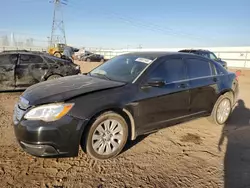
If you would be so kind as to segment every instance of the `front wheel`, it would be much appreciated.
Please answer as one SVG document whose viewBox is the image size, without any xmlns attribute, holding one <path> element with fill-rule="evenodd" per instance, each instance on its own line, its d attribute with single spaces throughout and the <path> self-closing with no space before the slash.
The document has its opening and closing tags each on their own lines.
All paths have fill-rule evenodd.
<svg viewBox="0 0 250 188">
<path fill-rule="evenodd" d="M 121 152 L 125 145 L 127 141 L 128 135 L 128 127 L 126 122 L 124 118 L 118 114 L 113 112 L 107 112 L 97 117 L 97 118 L 90 127 L 88 131 L 85 135 L 85 141 L 82 146 L 84 147 L 88 155 L 89 155 L 94 158 L 102 160 L 112 158 L 116 156 Z"/>
<path fill-rule="evenodd" d="M 209 119 L 212 123 L 216 123 L 218 125 L 224 125 L 228 119 L 232 111 L 232 95 L 230 93 L 226 93 L 226 94 L 220 96 L 214 106 L 213 110 Z"/>
</svg>

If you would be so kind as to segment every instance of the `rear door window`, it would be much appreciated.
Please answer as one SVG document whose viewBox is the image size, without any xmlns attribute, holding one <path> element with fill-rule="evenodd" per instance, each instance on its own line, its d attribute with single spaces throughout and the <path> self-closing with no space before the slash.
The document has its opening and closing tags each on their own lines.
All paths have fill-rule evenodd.
<svg viewBox="0 0 250 188">
<path fill-rule="evenodd" d="M 32 64 L 30 63 L 34 64 L 38 64 L 43 63 L 43 59 L 39 56 L 37 55 L 21 54 L 20 59 L 20 63 L 23 64 Z"/>
<path fill-rule="evenodd" d="M 15 64 L 17 60 L 17 55 L 13 54 L 3 54 L 5 55 L 0 55 L 0 65 L 8 65 Z"/>
<path fill-rule="evenodd" d="M 193 58 L 191 58 L 186 60 L 187 66 L 188 75 L 190 79 L 196 78 L 207 77 L 212 75 L 211 67 L 209 62 L 205 60 Z"/>
<path fill-rule="evenodd" d="M 160 78 L 164 79 L 167 83 L 175 82 L 176 81 L 185 80 L 186 78 L 186 72 L 184 64 L 185 63 L 181 60 L 183 59 L 171 59 L 163 62 L 154 70 L 150 76 L 150 78 Z"/>
</svg>

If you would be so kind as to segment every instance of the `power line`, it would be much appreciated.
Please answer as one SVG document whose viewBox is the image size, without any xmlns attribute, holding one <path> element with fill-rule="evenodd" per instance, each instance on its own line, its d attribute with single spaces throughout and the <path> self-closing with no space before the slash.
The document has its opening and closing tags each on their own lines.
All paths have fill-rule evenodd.
<svg viewBox="0 0 250 188">
<path fill-rule="evenodd" d="M 204 38 L 184 32 L 176 31 L 173 29 L 169 27 L 165 27 L 151 22 L 148 22 L 137 20 L 128 16 L 123 16 L 113 11 L 104 12 L 101 13 L 107 16 L 111 16 L 112 19 L 118 19 L 126 23 L 138 28 L 145 28 L 151 31 L 163 34 L 164 35 L 168 35 L 166 36 L 172 35 L 181 37 L 185 37 L 189 39 L 195 39 L 199 40 Z M 85 9 L 81 6 L 77 6 L 77 4 L 68 4 L 68 1 L 66 0 L 51 0 L 51 2 L 61 2 L 61 4 L 64 4 L 69 6 L 70 7 L 74 8 L 74 14 L 76 13 L 75 10 L 81 8 L 81 13 L 82 11 L 86 11 L 89 10 L 85 8 Z M 100 8 L 99 13 L 104 10 L 105 9 L 101 9 Z M 28 0 L 22 0 L 25 1 L 30 1 Z M 91 3 L 90 1 L 87 2 Z"/>
<path fill-rule="evenodd" d="M 67 0 L 53 0 L 54 6 L 53 22 L 52 25 L 51 38 L 50 45 L 53 46 L 53 44 L 60 43 L 66 44 L 66 37 L 64 23 L 63 19 L 62 4 L 67 5 Z"/>
<path fill-rule="evenodd" d="M 108 18 L 119 20 L 134 27 L 147 29 L 148 30 L 155 33 L 160 34 L 167 36 L 171 35 L 174 36 L 183 37 L 186 39 L 199 41 L 204 38 L 184 32 L 177 31 L 169 27 L 166 27 L 150 22 L 143 21 L 137 20 L 128 16 L 123 16 L 113 11 L 105 11 L 103 8 L 98 10 L 98 12 L 104 15 L 110 17 Z M 76 10 L 80 12 L 79 13 L 83 11 L 90 11 L 90 14 L 94 12 L 81 6 L 77 6 L 77 4 L 68 4 L 67 0 L 53 0 L 54 4 L 56 2 L 64 1 L 64 4 L 66 4 L 70 7 L 74 9 L 74 13 L 72 14 L 77 14 Z M 61 36 L 65 36 L 64 23 L 62 18 L 60 21 L 59 19 L 59 26 L 63 26 L 60 28 L 60 32 L 64 34 Z M 214 40 L 206 36 L 206 39 L 208 39 L 211 41 Z M 66 36 L 65 38 L 65 44 L 66 42 Z M 87 2 L 91 3 L 90 1 Z"/>
<path fill-rule="evenodd" d="M 110 17 L 113 19 L 118 19 L 126 23 L 138 28 L 144 28 L 151 31 L 156 32 L 159 34 L 160 33 L 167 36 L 172 35 L 181 37 L 185 37 L 187 39 L 191 39 L 200 40 L 204 38 L 196 35 L 188 34 L 189 33 L 175 31 L 175 30 L 169 27 L 163 27 L 160 25 L 150 22 L 140 21 L 130 17 L 126 16 L 121 16 L 120 14 L 116 13 L 113 11 L 109 11 L 105 12 L 104 9 L 102 9 L 98 12 L 100 13 L 100 12 L 105 15 Z M 74 3 L 74 7 L 71 3 L 69 6 L 73 7 L 71 8 L 78 9 L 80 6 L 75 5 Z M 88 9 L 84 9 L 85 12 Z M 81 11 L 82 11 L 82 7 L 81 6 Z M 74 9 L 74 14 L 75 12 L 75 10 Z"/>
</svg>

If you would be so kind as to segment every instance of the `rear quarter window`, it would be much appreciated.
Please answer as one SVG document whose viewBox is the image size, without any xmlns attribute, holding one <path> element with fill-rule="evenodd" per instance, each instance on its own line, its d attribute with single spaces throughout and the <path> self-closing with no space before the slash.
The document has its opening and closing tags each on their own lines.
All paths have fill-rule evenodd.
<svg viewBox="0 0 250 188">
<path fill-rule="evenodd" d="M 223 67 L 222 66 L 222 65 L 217 62 L 212 63 L 214 64 L 217 74 L 217 75 L 221 75 L 228 74 L 228 71 Z"/>
<path fill-rule="evenodd" d="M 55 61 L 47 57 L 43 57 L 47 62 L 47 63 L 51 64 L 55 64 Z"/>
<path fill-rule="evenodd" d="M 200 59 L 196 58 L 198 59 L 192 58 L 188 58 L 190 59 L 186 59 L 188 75 L 190 79 L 195 78 L 205 77 L 213 75 L 212 74 L 212 72 L 211 67 L 208 61 Z"/>
</svg>

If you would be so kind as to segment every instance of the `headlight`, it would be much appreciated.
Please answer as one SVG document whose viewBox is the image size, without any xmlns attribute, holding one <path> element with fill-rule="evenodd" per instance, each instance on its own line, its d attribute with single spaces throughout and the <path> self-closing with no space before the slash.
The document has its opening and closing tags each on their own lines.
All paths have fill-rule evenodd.
<svg viewBox="0 0 250 188">
<path fill-rule="evenodd" d="M 57 104 L 52 104 L 44 105 L 31 109 L 24 117 L 25 119 L 30 120 L 41 120 L 47 122 L 55 121 L 58 120 L 64 116 L 71 110 L 74 105 L 73 103 L 59 103 Z"/>
<path fill-rule="evenodd" d="M 80 66 L 76 66 L 75 69 L 79 70 L 80 68 Z"/>
</svg>

